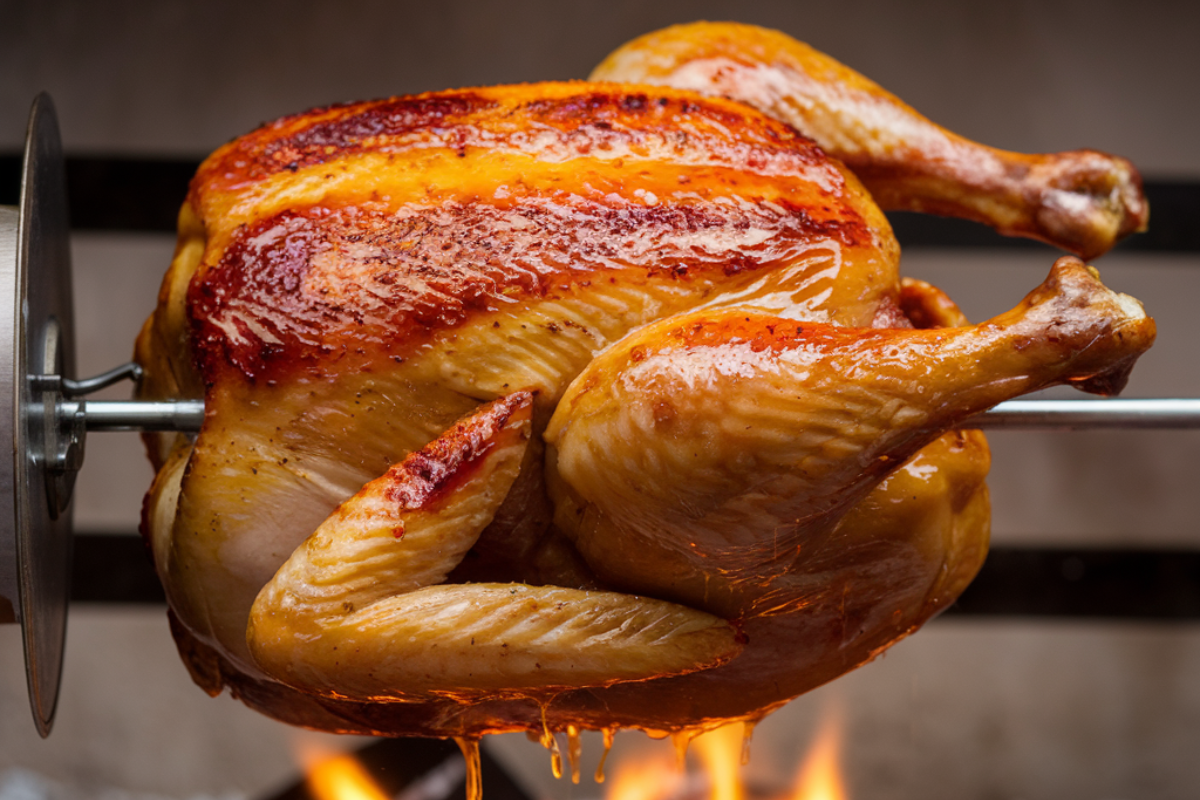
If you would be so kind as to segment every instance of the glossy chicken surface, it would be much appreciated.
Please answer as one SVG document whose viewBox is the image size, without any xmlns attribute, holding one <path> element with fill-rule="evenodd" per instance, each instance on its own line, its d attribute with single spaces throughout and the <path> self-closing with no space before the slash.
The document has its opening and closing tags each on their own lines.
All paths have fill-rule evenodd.
<svg viewBox="0 0 1200 800">
<path fill-rule="evenodd" d="M 214 694 L 226 687 L 251 706 L 289 722 L 335 731 L 469 737 L 492 731 L 632 727 L 672 731 L 758 715 L 872 658 L 954 600 L 982 564 L 988 539 L 987 448 L 981 433 L 951 429 L 998 401 L 1060 382 L 1115 392 L 1155 331 L 1137 301 L 1107 290 L 1084 263 L 1065 257 L 1014 311 L 972 327 L 935 287 L 898 277 L 899 250 L 884 216 L 857 176 L 797 129 L 742 102 L 667 87 L 608 83 L 552 83 L 451 91 L 321 109 L 276 121 L 221 148 L 201 166 L 180 216 L 180 244 L 136 353 L 146 370 L 142 397 L 205 397 L 206 419 L 200 434 L 148 437 L 157 472 L 143 521 L 171 607 L 173 632 L 195 681 Z"/>
</svg>

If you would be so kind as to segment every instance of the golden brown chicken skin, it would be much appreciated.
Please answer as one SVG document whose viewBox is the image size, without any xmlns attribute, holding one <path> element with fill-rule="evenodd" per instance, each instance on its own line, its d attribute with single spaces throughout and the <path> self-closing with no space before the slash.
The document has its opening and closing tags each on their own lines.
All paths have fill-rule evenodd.
<svg viewBox="0 0 1200 800">
<path fill-rule="evenodd" d="M 285 118 L 226 145 L 202 165 L 180 217 L 180 247 L 138 345 L 143 397 L 204 396 L 207 416 L 198 437 L 150 436 L 157 473 L 143 521 L 171 607 L 174 634 L 195 680 L 213 694 L 227 687 L 251 706 L 290 722 L 335 731 L 470 737 L 491 731 L 631 727 L 670 731 L 758 715 L 872 658 L 951 602 L 980 567 L 988 539 L 987 446 L 978 432 L 945 432 L 992 403 L 1057 382 L 1113 390 L 1155 334 L 1137 302 L 1106 290 L 1084 264 L 1067 259 L 1013 312 L 972 328 L 936 288 L 898 278 L 898 249 L 885 218 L 854 175 L 800 132 L 744 104 L 667 88 L 571 83 L 471 89 L 348 105 Z"/>
</svg>

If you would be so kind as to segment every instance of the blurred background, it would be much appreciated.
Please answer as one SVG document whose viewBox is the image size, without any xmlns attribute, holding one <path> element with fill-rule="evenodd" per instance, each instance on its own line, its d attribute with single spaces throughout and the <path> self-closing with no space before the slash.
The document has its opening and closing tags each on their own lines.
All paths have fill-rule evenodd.
<svg viewBox="0 0 1200 800">
<path fill-rule="evenodd" d="M 1151 229 L 1097 262 L 1108 285 L 1139 297 L 1159 322 L 1159 343 L 1136 369 L 1127 396 L 1200 396 L 1200 314 L 1200 97 L 1200 4 L 1048 1 L 979 4 L 944 1 L 738 2 L 337 2 L 0 0 L 0 204 L 15 204 L 26 117 L 35 93 L 48 90 L 56 104 L 69 163 L 80 374 L 94 374 L 129 359 L 134 334 L 150 311 L 174 245 L 171 227 L 191 172 L 211 149 L 269 119 L 334 102 L 472 85 L 584 77 L 605 54 L 637 35 L 680 21 L 732 19 L 782 29 L 869 76 L 939 123 L 996 147 L 1033 152 L 1089 147 L 1128 156 L 1143 171 L 1151 201 Z M 758 726 L 746 775 L 758 787 L 788 784 L 822 724 L 840 718 L 841 769 L 848 798 L 1186 798 L 1200 786 L 1200 494 L 1200 432 L 993 433 L 994 552 L 980 578 L 956 608 L 873 664 L 790 704 Z M 92 434 L 76 495 L 77 571 L 60 705 L 54 733 L 43 742 L 29 719 L 17 626 L 0 626 L 0 800 L 52 797 L 275 797 L 297 781 L 304 752 L 356 750 L 375 743 L 295 731 L 254 714 L 226 696 L 211 700 L 192 685 L 176 654 L 136 531 L 141 498 L 152 477 L 134 434 Z M 1046 246 L 1009 242 L 969 225 L 896 215 L 905 273 L 941 285 L 976 321 L 1007 309 L 1043 278 L 1058 253 Z M 581 783 L 554 779 L 545 750 L 521 736 L 489 739 L 484 748 L 529 798 L 601 798 L 606 788 L 589 779 L 601 750 L 598 738 L 586 738 Z M 671 749 L 638 733 L 619 734 L 610 765 L 649 749 Z"/>
</svg>

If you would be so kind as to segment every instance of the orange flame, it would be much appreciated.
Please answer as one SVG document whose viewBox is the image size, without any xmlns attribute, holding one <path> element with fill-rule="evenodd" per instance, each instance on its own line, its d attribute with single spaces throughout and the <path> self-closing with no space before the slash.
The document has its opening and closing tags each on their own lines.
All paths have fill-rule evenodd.
<svg viewBox="0 0 1200 800">
<path fill-rule="evenodd" d="M 710 789 L 710 800 L 742 800 L 744 794 L 740 771 L 744 741 L 744 726 L 739 723 L 718 728 L 695 739 L 693 743 L 708 778 Z"/>
<path fill-rule="evenodd" d="M 841 715 L 835 711 L 829 711 L 825 715 L 820 728 L 797 775 L 791 800 L 845 800 L 848 796 L 840 766 L 840 755 L 842 734 Z"/>
<path fill-rule="evenodd" d="M 683 784 L 683 777 L 677 768 L 674 759 L 668 754 L 658 751 L 649 751 L 636 756 L 623 759 L 614 773 L 605 793 L 607 800 L 658 800 L 674 796 L 678 793 Z"/>
<path fill-rule="evenodd" d="M 317 800 L 389 800 L 383 791 L 377 786 L 357 759 L 350 755 L 342 755 L 317 759 L 307 767 L 307 781 L 310 793 Z"/>
<path fill-rule="evenodd" d="M 642 751 L 639 755 L 622 759 L 617 765 L 605 800 L 676 800 L 701 797 L 695 782 L 689 781 L 681 772 L 678 761 L 662 751 Z M 840 765 L 842 733 L 841 715 L 835 708 L 826 712 L 789 792 L 777 796 L 782 800 L 849 800 Z M 702 766 L 708 788 L 708 800 L 744 800 L 747 794 L 740 773 L 747 732 L 742 724 L 731 724 L 694 738 L 692 744 Z"/>
</svg>

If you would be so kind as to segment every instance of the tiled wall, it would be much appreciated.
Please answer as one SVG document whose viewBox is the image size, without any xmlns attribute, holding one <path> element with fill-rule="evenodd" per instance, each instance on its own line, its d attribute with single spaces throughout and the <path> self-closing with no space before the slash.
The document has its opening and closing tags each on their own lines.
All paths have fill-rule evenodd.
<svg viewBox="0 0 1200 800">
<path fill-rule="evenodd" d="M 222 2 L 88 2 L 0 0 L 0 151 L 19 149 L 28 102 L 39 88 L 55 95 L 68 152 L 196 157 L 269 117 L 333 101 L 470 84 L 583 76 L 605 52 L 631 36 L 678 20 L 735 18 L 782 28 L 869 74 L 939 121 L 991 143 L 1023 151 L 1093 146 L 1127 155 L 1155 178 L 1200 179 L 1199 125 L 1200 9 L 1192 3 L 1044 2 L 981 4 L 934 2 L 552 3 Z M 761 726 L 750 773 L 775 782 L 788 776 L 820 709 L 836 698 L 847 715 L 846 761 L 854 798 L 1185 798 L 1200 782 L 1200 628 L 1191 623 L 1029 622 L 940 619 L 877 663 L 791 705 Z M 28 719 L 16 628 L 0 628 L 0 793 L 13 769 L 28 769 L 64 785 L 126 789 L 175 797 L 225 793 L 257 797 L 294 777 L 292 747 L 300 734 L 192 687 L 173 651 L 161 608 L 89 606 L 72 610 L 62 704 L 55 733 L 43 743 Z M 1199 433 L 1005 433 L 994 434 L 995 541 L 999 544 L 1197 548 Z M 173 246 L 169 235 L 83 232 L 73 238 L 82 374 L 127 360 L 133 335 L 149 310 Z M 1160 342 L 1138 368 L 1129 394 L 1200 396 L 1200 372 L 1194 355 L 1200 332 L 1193 300 L 1200 291 L 1200 253 L 1111 255 L 1098 263 L 1110 285 L 1142 298 L 1160 323 Z M 927 249 L 905 252 L 905 272 L 941 284 L 976 319 L 1004 310 L 1040 281 L 1055 256 L 1050 250 L 995 251 Z M 76 500 L 80 531 L 131 531 L 150 474 L 133 435 L 93 434 Z M 519 737 L 503 737 L 492 748 L 539 796 L 597 798 L 602 787 L 552 781 L 543 751 Z M 627 750 L 645 742 L 638 733 L 617 738 Z"/>
</svg>

